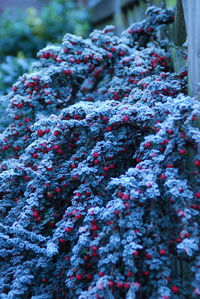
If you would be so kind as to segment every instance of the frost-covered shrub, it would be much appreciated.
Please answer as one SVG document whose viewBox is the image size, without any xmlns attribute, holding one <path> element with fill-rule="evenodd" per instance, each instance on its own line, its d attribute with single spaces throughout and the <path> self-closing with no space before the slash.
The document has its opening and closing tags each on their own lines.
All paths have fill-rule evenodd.
<svg viewBox="0 0 200 299">
<path fill-rule="evenodd" d="M 189 295 L 197 298 L 200 293 L 199 221 L 200 201 L 199 176 L 200 158 L 198 145 L 200 134 L 195 124 L 199 111 L 199 102 L 185 95 L 185 72 L 178 75 L 169 72 L 167 52 L 156 41 L 156 29 L 174 20 L 172 11 L 150 8 L 147 13 L 147 19 L 128 28 L 119 38 L 114 35 L 112 26 L 108 26 L 102 31 L 94 31 L 87 40 L 70 34 L 65 36 L 61 46 L 49 46 L 39 52 L 40 61 L 34 73 L 21 76 L 8 96 L 10 103 L 9 113 L 14 122 L 0 135 L 0 145 L 2 157 L 0 179 L 0 239 L 1 271 L 0 286 L 1 298 L 78 298 L 82 299 L 105 298 L 185 298 Z"/>
</svg>

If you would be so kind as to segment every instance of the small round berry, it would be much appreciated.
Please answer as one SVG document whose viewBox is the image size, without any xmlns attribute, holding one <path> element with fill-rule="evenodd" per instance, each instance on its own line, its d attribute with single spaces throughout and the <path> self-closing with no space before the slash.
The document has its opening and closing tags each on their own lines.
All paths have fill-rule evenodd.
<svg viewBox="0 0 200 299">
<path fill-rule="evenodd" d="M 144 146 L 147 148 L 151 147 L 152 145 L 152 143 L 150 142 L 146 142 Z"/>
<path fill-rule="evenodd" d="M 174 293 L 178 293 L 179 292 L 179 288 L 178 287 L 173 285 L 171 288 L 172 292 Z"/>
</svg>

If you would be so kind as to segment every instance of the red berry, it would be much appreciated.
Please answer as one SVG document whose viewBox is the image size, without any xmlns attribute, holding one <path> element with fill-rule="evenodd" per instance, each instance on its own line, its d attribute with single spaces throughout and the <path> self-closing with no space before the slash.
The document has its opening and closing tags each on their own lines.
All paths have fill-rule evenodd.
<svg viewBox="0 0 200 299">
<path fill-rule="evenodd" d="M 129 277 L 133 276 L 133 272 L 129 271 L 126 276 Z"/>
<path fill-rule="evenodd" d="M 74 119 L 79 120 L 80 118 L 80 116 L 78 115 L 74 115 Z"/>
<path fill-rule="evenodd" d="M 96 152 L 94 152 L 93 155 L 94 158 L 96 158 L 100 155 Z"/>
<path fill-rule="evenodd" d="M 147 27 L 146 31 L 148 32 L 152 32 L 153 30 L 153 28 L 149 27 Z"/>
<path fill-rule="evenodd" d="M 54 136 L 58 136 L 59 135 L 59 131 L 54 131 L 53 135 L 54 133 Z"/>
<path fill-rule="evenodd" d="M 90 196 L 92 194 L 88 191 L 86 191 L 85 194 L 86 196 Z"/>
<path fill-rule="evenodd" d="M 42 130 L 38 130 L 37 133 L 39 137 L 43 137 L 44 133 Z"/>
<path fill-rule="evenodd" d="M 96 257 L 97 256 L 97 252 L 95 251 L 93 251 L 92 254 L 93 257 Z"/>
<path fill-rule="evenodd" d="M 60 149 L 59 148 L 59 145 L 55 145 L 52 147 L 56 150 Z"/>
<path fill-rule="evenodd" d="M 76 191 L 75 196 L 80 197 L 83 195 L 79 192 L 77 192 Z"/>
<path fill-rule="evenodd" d="M 30 122 L 31 120 L 31 119 L 27 117 L 27 118 L 24 119 L 24 122 Z"/>
<path fill-rule="evenodd" d="M 131 285 L 127 282 L 124 283 L 124 288 L 129 288 L 130 286 Z"/>
<path fill-rule="evenodd" d="M 98 226 L 95 224 L 93 224 L 91 230 L 96 231 L 98 230 Z"/>
<path fill-rule="evenodd" d="M 147 259 L 151 259 L 152 258 L 150 254 L 147 253 L 146 256 Z"/>
<path fill-rule="evenodd" d="M 147 188 L 151 188 L 152 187 L 152 183 L 150 182 L 146 182 L 146 184 L 145 184 Z"/>
<path fill-rule="evenodd" d="M 85 261 L 87 261 L 91 258 L 90 257 L 89 255 L 85 255 L 84 258 Z"/>
<path fill-rule="evenodd" d="M 30 177 L 29 176 L 25 176 L 25 180 L 28 181 L 30 181 Z"/>
<path fill-rule="evenodd" d="M 45 283 L 47 282 L 47 279 L 46 278 L 42 278 L 42 282 Z"/>
<path fill-rule="evenodd" d="M 145 147 L 148 148 L 152 146 L 152 143 L 151 142 L 147 142 L 146 144 L 145 142 Z"/>
<path fill-rule="evenodd" d="M 15 115 L 14 118 L 14 120 L 18 120 L 19 119 L 19 115 Z"/>
<path fill-rule="evenodd" d="M 17 146 L 13 147 L 14 150 L 17 151 L 19 150 L 19 146 Z"/>
<path fill-rule="evenodd" d="M 59 243 L 63 243 L 61 244 L 65 243 L 65 240 L 64 239 L 59 239 Z"/>
<path fill-rule="evenodd" d="M 171 288 L 172 292 L 177 293 L 179 292 L 179 288 L 176 286 L 172 286 Z"/>
<path fill-rule="evenodd" d="M 114 285 L 115 284 L 111 281 L 109 281 L 109 285 L 108 283 L 109 287 L 113 287 Z"/>
<path fill-rule="evenodd" d="M 173 168 L 173 165 L 172 164 L 168 164 L 167 163 L 166 168 Z"/>
<path fill-rule="evenodd" d="M 165 255 L 166 253 L 167 252 L 163 249 L 160 249 L 159 251 L 160 255 Z"/>
<path fill-rule="evenodd" d="M 66 227 L 65 230 L 65 232 L 69 233 L 70 232 L 73 230 L 71 227 Z"/>
<path fill-rule="evenodd" d="M 87 274 L 86 273 L 86 277 L 88 280 L 92 280 L 93 277 L 91 276 L 93 275 Z"/>
<path fill-rule="evenodd" d="M 104 272 L 99 272 L 99 276 L 102 277 L 105 275 Z"/>
<path fill-rule="evenodd" d="M 184 237 L 189 238 L 190 237 L 190 233 L 186 232 L 188 233 L 185 233 Z"/>
<path fill-rule="evenodd" d="M 125 194 L 124 194 L 122 199 L 124 200 L 128 200 L 130 198 L 129 195 Z"/>
<path fill-rule="evenodd" d="M 15 86 L 13 86 L 12 89 L 15 93 L 17 91 L 17 87 Z"/>
<path fill-rule="evenodd" d="M 167 179 L 165 178 L 167 177 L 163 174 L 159 176 L 161 177 L 160 178 L 163 180 Z"/>
<path fill-rule="evenodd" d="M 82 278 L 83 278 L 81 274 L 76 274 L 76 279 L 78 280 L 82 280 Z"/>
<path fill-rule="evenodd" d="M 186 134 L 182 133 L 181 136 L 181 138 L 184 138 L 182 139 L 186 138 Z"/>
<path fill-rule="evenodd" d="M 194 163 L 195 166 L 199 167 L 200 165 L 200 160 L 195 160 Z"/>
<path fill-rule="evenodd" d="M 110 50 L 112 52 L 116 52 L 117 49 L 115 47 L 111 47 Z"/>
<path fill-rule="evenodd" d="M 92 246 L 92 250 L 94 251 L 98 250 L 98 247 L 96 246 Z"/>
<path fill-rule="evenodd" d="M 21 108 L 23 105 L 23 103 L 18 103 L 17 106 L 17 108 Z"/>
<path fill-rule="evenodd" d="M 124 193 L 120 192 L 119 191 L 117 195 L 119 198 L 123 198 Z"/>
<path fill-rule="evenodd" d="M 123 287 L 123 283 L 116 283 L 116 287 L 120 288 Z"/>
<path fill-rule="evenodd" d="M 38 217 L 39 213 L 38 211 L 33 211 L 32 215 L 34 216 L 32 217 Z"/>
<path fill-rule="evenodd" d="M 186 150 L 184 149 L 182 149 L 179 151 L 180 155 L 185 155 L 186 154 Z"/>
<path fill-rule="evenodd" d="M 162 73 L 160 74 L 161 78 L 166 78 L 167 76 L 167 74 L 166 73 Z"/>
<path fill-rule="evenodd" d="M 167 129 L 166 132 L 170 134 L 173 134 L 175 132 L 173 130 Z"/>
<path fill-rule="evenodd" d="M 49 127 L 47 130 L 46 128 L 44 132 L 46 133 L 49 133 L 50 131 Z"/>
<path fill-rule="evenodd" d="M 195 194 L 196 198 L 200 198 L 200 192 L 196 192 Z"/>
<path fill-rule="evenodd" d="M 111 130 L 112 132 L 112 127 L 108 126 L 107 128 L 106 126 L 106 131 L 110 132 Z"/>
<path fill-rule="evenodd" d="M 181 238 L 177 238 L 176 241 L 178 243 L 182 242 L 182 239 Z"/>
<path fill-rule="evenodd" d="M 142 161 L 141 158 L 137 157 L 136 159 L 136 163 L 137 161 L 138 163 Z"/>
<path fill-rule="evenodd" d="M 129 117 L 128 116 L 124 116 L 123 119 L 123 121 L 126 121 L 124 122 L 129 121 Z"/>
<path fill-rule="evenodd" d="M 67 74 L 71 75 L 72 74 L 72 70 L 70 69 L 63 71 L 66 75 Z"/>
<path fill-rule="evenodd" d="M 114 164 L 110 164 L 109 167 L 110 169 L 114 169 L 115 167 L 115 165 Z"/>
</svg>

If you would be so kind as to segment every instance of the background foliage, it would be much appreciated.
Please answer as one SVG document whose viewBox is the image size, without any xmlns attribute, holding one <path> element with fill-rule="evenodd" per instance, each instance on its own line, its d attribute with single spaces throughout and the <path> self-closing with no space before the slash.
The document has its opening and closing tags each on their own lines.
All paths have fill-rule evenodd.
<svg viewBox="0 0 200 299">
<path fill-rule="evenodd" d="M 28 8 L 26 12 L 19 9 L 14 13 L 10 9 L 6 9 L 1 15 L 0 22 L 0 63 L 1 61 L 0 70 L 0 85 L 1 93 L 6 91 L 7 87 L 10 87 L 11 85 L 17 77 L 25 72 L 30 71 L 30 60 L 25 60 L 28 58 L 35 58 L 38 50 L 44 47 L 48 43 L 53 43 L 60 42 L 63 36 L 66 32 L 75 33 L 75 34 L 85 36 L 89 30 L 88 15 L 87 11 L 75 5 L 74 1 L 68 0 L 51 0 L 48 5 L 45 5 L 39 10 L 32 7 Z"/>
</svg>

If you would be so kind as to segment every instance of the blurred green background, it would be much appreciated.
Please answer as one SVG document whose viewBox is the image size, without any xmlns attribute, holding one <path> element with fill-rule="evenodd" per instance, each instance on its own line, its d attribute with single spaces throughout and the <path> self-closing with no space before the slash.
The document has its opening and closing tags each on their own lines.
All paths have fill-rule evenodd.
<svg viewBox="0 0 200 299">
<path fill-rule="evenodd" d="M 5 94 L 20 75 L 30 71 L 31 62 L 34 62 L 37 52 L 49 43 L 60 43 L 65 33 L 67 32 L 83 36 L 83 37 L 87 36 L 90 27 L 89 22 L 88 11 L 74 1 L 72 0 L 52 0 L 47 2 L 43 0 L 41 1 L 43 5 L 38 9 L 35 7 L 29 7 L 25 9 L 14 7 L 6 7 L 2 12 L 0 16 L 0 94 Z"/>
</svg>

